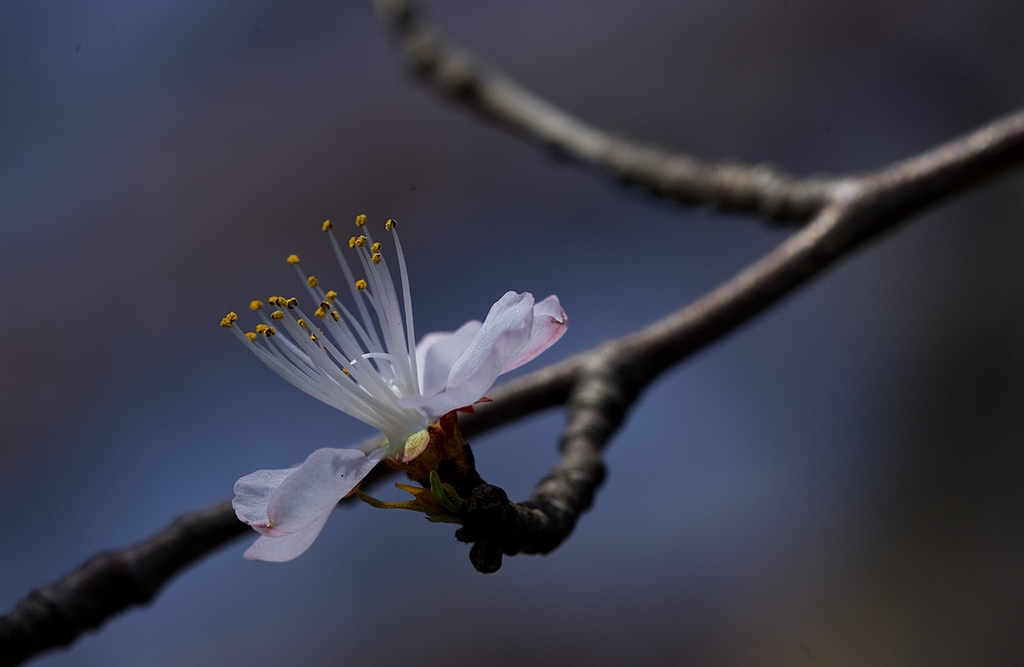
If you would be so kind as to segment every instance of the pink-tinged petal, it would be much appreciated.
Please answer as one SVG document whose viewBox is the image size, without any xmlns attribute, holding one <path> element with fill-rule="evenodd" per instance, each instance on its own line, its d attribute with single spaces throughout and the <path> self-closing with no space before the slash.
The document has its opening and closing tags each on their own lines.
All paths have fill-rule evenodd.
<svg viewBox="0 0 1024 667">
<path fill-rule="evenodd" d="M 340 499 L 352 491 L 358 484 L 385 455 L 382 449 L 368 456 L 360 450 L 324 448 L 315 451 L 297 468 L 281 481 L 268 503 L 269 535 L 285 535 L 297 533 L 318 522 L 327 521 L 323 517 L 331 511 Z"/>
<path fill-rule="evenodd" d="M 284 562 L 291 560 L 304 553 L 317 538 L 331 514 L 330 509 L 319 518 L 305 528 L 297 532 L 279 537 L 261 536 L 243 553 L 244 558 L 255 561 Z"/>
<path fill-rule="evenodd" d="M 551 295 L 533 306 L 533 322 L 529 340 L 516 357 L 506 364 L 500 373 L 504 373 L 519 367 L 535 358 L 559 340 L 567 330 L 568 318 L 555 295 Z"/>
<path fill-rule="evenodd" d="M 451 370 L 457 360 L 470 345 L 482 326 L 481 321 L 473 320 L 466 323 L 453 333 L 432 333 L 425 336 L 416 346 L 417 365 L 420 388 L 420 395 L 425 396 L 432 396 L 442 391 L 446 387 Z"/>
<path fill-rule="evenodd" d="M 484 395 L 504 368 L 529 341 L 532 329 L 534 300 L 530 293 L 519 294 L 510 291 L 495 303 L 471 342 L 452 365 L 444 391 L 432 396 L 400 398 L 399 405 L 419 409 L 431 419 L 435 419 L 452 410 L 472 404 Z"/>
<path fill-rule="evenodd" d="M 271 498 L 286 477 L 296 470 L 296 466 L 288 469 L 260 470 L 240 478 L 234 485 L 235 496 L 232 501 L 232 505 L 239 520 L 250 525 L 262 534 L 269 534 L 267 508 Z"/>
</svg>

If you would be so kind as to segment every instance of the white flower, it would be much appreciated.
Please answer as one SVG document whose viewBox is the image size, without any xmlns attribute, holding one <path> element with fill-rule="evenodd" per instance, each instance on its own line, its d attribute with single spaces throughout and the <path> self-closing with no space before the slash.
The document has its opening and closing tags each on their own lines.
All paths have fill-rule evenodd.
<svg viewBox="0 0 1024 667">
<path fill-rule="evenodd" d="M 303 274 L 297 256 L 289 256 L 318 307 L 310 319 L 293 298 L 271 297 L 268 301 L 277 308 L 267 316 L 260 300 L 250 305 L 264 320 L 253 332 L 244 333 L 237 325 L 238 316 L 231 312 L 222 321 L 269 367 L 304 392 L 380 430 L 387 439 L 383 447 L 374 451 L 326 448 L 315 451 L 299 466 L 281 470 L 260 470 L 237 480 L 233 505 L 238 518 L 262 534 L 244 554 L 250 560 L 288 561 L 304 552 L 316 538 L 337 502 L 350 493 L 378 462 L 389 457 L 405 463 L 417 457 L 428 444 L 427 427 L 449 412 L 481 400 L 499 375 L 528 362 L 556 342 L 566 330 L 567 318 L 555 295 L 535 303 L 532 294 L 508 292 L 493 305 L 484 321 L 469 321 L 454 332 L 428 334 L 416 345 L 407 270 L 395 223 L 387 220 L 386 228 L 393 236 L 401 283 L 401 300 L 380 248 L 365 229 L 365 215 L 355 221 L 363 233 L 348 240 L 357 255 L 366 279 L 356 280 L 329 221 L 322 226 L 332 242 L 354 302 L 355 313 L 344 305 L 334 291 L 324 291 L 315 277 Z"/>
</svg>

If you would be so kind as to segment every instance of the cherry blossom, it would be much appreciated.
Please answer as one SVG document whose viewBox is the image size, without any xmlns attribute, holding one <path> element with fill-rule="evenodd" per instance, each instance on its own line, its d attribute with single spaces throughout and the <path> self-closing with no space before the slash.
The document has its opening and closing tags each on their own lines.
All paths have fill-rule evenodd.
<svg viewBox="0 0 1024 667">
<path fill-rule="evenodd" d="M 376 464 L 387 458 L 406 464 L 421 454 L 430 442 L 427 429 L 447 413 L 479 402 L 500 375 L 527 363 L 563 336 L 568 320 L 555 295 L 536 302 L 532 294 L 509 291 L 494 303 L 483 321 L 469 321 L 453 332 L 428 334 L 416 344 L 408 274 L 395 222 L 388 219 L 385 228 L 394 244 L 400 283 L 397 287 L 378 242 L 374 242 L 367 229 L 365 215 L 356 218 L 359 234 L 349 238 L 348 247 L 357 256 L 364 278 L 357 279 L 329 220 L 323 224 L 335 251 L 350 292 L 352 308 L 345 305 L 334 290 L 324 291 L 316 277 L 303 273 L 297 255 L 289 257 L 317 307 L 310 318 L 295 299 L 275 296 L 267 300 L 275 309 L 268 313 L 263 301 L 253 301 L 249 307 L 263 320 L 253 331 L 243 332 L 236 313 L 229 313 L 221 322 L 278 375 L 313 397 L 380 430 L 386 438 L 382 446 L 373 450 L 323 448 L 315 451 L 301 464 L 287 469 L 256 471 L 237 480 L 233 505 L 239 519 L 253 527 L 261 535 L 244 554 L 249 560 L 288 561 L 303 553 L 316 539 L 338 501 L 351 493 Z"/>
</svg>

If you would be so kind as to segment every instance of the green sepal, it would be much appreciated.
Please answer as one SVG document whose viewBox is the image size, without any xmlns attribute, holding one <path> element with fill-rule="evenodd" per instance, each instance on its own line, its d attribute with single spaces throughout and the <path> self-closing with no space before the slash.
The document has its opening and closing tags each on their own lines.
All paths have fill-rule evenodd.
<svg viewBox="0 0 1024 667">
<path fill-rule="evenodd" d="M 356 488 L 355 492 L 358 498 L 365 503 L 373 507 L 380 509 L 406 509 L 416 511 L 424 511 L 421 506 L 421 503 L 417 500 L 398 502 L 383 501 L 373 497 Z"/>
<path fill-rule="evenodd" d="M 450 484 L 442 483 L 438 474 L 436 471 L 431 471 L 429 477 L 430 486 L 431 492 L 435 499 L 453 514 L 458 515 L 461 506 L 462 500 L 454 488 Z"/>
<path fill-rule="evenodd" d="M 403 509 L 425 513 L 427 519 L 432 522 L 461 523 L 457 515 L 460 501 L 455 502 L 452 498 L 458 499 L 458 495 L 451 485 L 441 483 L 439 477 L 433 472 L 431 479 L 434 488 L 429 489 L 398 483 L 396 487 L 413 495 L 413 500 L 398 502 L 383 501 L 373 497 L 357 488 L 355 492 L 359 499 L 373 507 L 380 509 Z M 440 494 L 442 499 L 438 498 L 436 494 Z"/>
</svg>

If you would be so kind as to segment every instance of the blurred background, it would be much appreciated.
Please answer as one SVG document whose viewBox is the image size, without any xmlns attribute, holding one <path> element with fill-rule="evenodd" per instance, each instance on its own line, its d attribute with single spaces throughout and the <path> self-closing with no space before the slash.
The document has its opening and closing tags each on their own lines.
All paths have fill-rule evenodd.
<svg viewBox="0 0 1024 667">
<path fill-rule="evenodd" d="M 38 1 L 0 4 L 0 281 L 8 314 L 0 335 L 0 606 L 6 609 L 96 552 L 144 539 L 183 512 L 226 499 L 239 475 L 294 464 L 318 446 L 344 446 L 370 434 L 369 428 L 288 387 L 217 325 L 224 312 L 300 286 L 283 258 L 294 251 L 321 280 L 340 275 L 318 225 L 327 217 L 344 226 L 357 214 L 400 220 L 413 285 L 417 331 L 448 330 L 479 316 L 507 289 L 559 295 L 573 322 L 565 338 L 524 372 L 632 330 L 687 304 L 781 242 L 791 232 L 751 219 L 663 203 L 496 130 L 409 80 L 367 2 Z M 1017 172 L 979 188 L 859 252 L 760 318 L 681 365 L 651 387 L 609 449 L 609 480 L 569 541 L 549 557 L 513 557 L 493 576 L 474 572 L 451 527 L 428 524 L 420 515 L 358 507 L 338 511 L 309 553 L 285 565 L 242 560 L 246 536 L 175 579 L 151 606 L 124 614 L 70 648 L 36 660 L 42 666 L 574 664 L 785 665 L 1019 665 L 1024 658 L 1024 223 L 1024 181 Z M 773 163 L 800 174 L 870 169 L 910 155 L 1016 109 L 1024 99 L 1023 4 L 1017 0 L 832 0 L 453 2 L 428 4 L 428 17 L 448 36 L 534 90 L 600 126 L 714 158 Z M 520 500 L 554 461 L 562 413 L 552 411 L 473 440 L 482 474 Z"/>
</svg>

